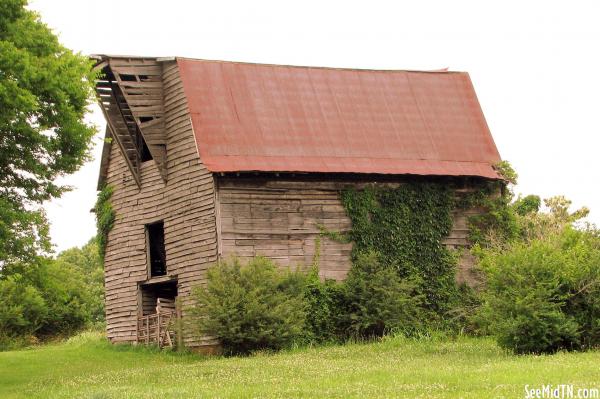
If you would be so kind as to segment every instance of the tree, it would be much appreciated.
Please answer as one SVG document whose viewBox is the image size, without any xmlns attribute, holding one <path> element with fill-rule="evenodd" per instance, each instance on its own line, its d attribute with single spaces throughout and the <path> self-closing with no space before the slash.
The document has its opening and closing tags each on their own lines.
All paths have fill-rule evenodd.
<svg viewBox="0 0 600 399">
<path fill-rule="evenodd" d="M 104 275 L 103 264 L 98 251 L 98 244 L 96 238 L 92 238 L 89 242 L 80 248 L 76 247 L 62 251 L 52 263 L 54 270 L 56 270 L 55 275 L 59 275 L 59 271 L 63 271 L 71 276 L 65 278 L 74 282 L 73 286 L 75 289 L 71 290 L 71 296 L 80 295 L 81 300 L 86 310 L 87 318 L 87 323 L 96 323 L 104 321 Z"/>
<path fill-rule="evenodd" d="M 50 250 L 47 224 L 40 206 L 44 201 L 58 197 L 69 188 L 55 184 L 56 177 L 75 172 L 88 158 L 95 127 L 83 120 L 93 95 L 92 83 L 95 78 L 90 61 L 80 54 L 76 54 L 62 46 L 51 30 L 42 22 L 37 14 L 25 8 L 27 4 L 26 0 L 1 0 L 0 5 L 0 266 L 19 261 L 31 261 L 37 254 Z"/>
<path fill-rule="evenodd" d="M 95 239 L 91 239 L 87 244 L 80 248 L 72 248 L 62 252 L 54 259 L 47 257 L 38 257 L 37 262 L 26 264 L 16 262 L 4 270 L 0 283 L 0 346 L 0 350 L 19 346 L 41 339 L 70 334 L 85 327 L 96 326 L 104 321 L 104 303 L 103 270 Z"/>
</svg>

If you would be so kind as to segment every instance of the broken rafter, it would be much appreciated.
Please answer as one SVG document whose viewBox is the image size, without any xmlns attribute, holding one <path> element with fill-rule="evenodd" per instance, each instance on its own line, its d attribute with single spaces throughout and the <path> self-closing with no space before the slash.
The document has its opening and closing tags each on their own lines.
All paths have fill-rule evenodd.
<svg viewBox="0 0 600 399">
<path fill-rule="evenodd" d="M 118 85 L 134 121 L 143 137 L 150 153 L 158 167 L 164 182 L 167 178 L 166 165 L 166 139 L 164 121 L 163 86 L 162 81 L 162 64 L 152 59 L 125 59 L 117 58 L 109 60 L 109 64 Z"/>
</svg>

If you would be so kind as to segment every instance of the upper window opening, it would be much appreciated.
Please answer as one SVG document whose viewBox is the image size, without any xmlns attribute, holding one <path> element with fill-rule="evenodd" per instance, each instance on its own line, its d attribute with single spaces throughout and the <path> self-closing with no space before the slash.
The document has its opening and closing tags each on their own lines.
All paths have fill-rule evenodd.
<svg viewBox="0 0 600 399">
<path fill-rule="evenodd" d="M 137 80 L 135 75 L 125 74 L 119 74 L 121 81 L 135 81 Z"/>
<path fill-rule="evenodd" d="M 143 162 L 148 161 L 153 159 L 151 154 L 145 141 L 141 133 L 138 131 L 136 137 L 137 135 L 137 147 L 141 162 Z"/>
<path fill-rule="evenodd" d="M 147 240 L 149 247 L 150 277 L 154 277 L 166 275 L 167 271 L 166 266 L 166 256 L 164 232 L 164 224 L 163 221 L 151 224 L 146 226 L 148 239 Z"/>
</svg>

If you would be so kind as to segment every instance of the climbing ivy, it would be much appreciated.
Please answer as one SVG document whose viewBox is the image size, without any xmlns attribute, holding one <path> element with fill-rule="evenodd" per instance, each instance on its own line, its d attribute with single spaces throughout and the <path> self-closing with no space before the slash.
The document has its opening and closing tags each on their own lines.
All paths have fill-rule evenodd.
<svg viewBox="0 0 600 399">
<path fill-rule="evenodd" d="M 352 242 L 347 232 L 343 232 L 330 230 L 325 226 L 317 223 L 316 226 L 319 230 L 319 236 L 316 238 L 324 237 L 328 238 L 333 241 L 341 243 L 347 243 Z"/>
<path fill-rule="evenodd" d="M 115 218 L 115 212 L 110 201 L 113 193 L 113 188 L 109 185 L 105 185 L 101 191 L 98 194 L 97 200 L 93 210 L 96 215 L 97 233 L 98 247 L 101 258 L 104 259 L 107 243 L 108 235 L 113 226 Z"/>
<path fill-rule="evenodd" d="M 520 234 L 520 229 L 517 218 L 517 212 L 511 204 L 514 196 L 511 186 L 516 184 L 518 175 L 507 161 L 503 161 L 494 166 L 496 170 L 503 179 L 486 181 L 476 189 L 464 195 L 458 203 L 458 207 L 464 209 L 480 208 L 483 212 L 470 216 L 468 221 L 469 225 L 469 238 L 471 243 L 486 247 L 493 241 L 507 242 L 518 238 Z"/>
<path fill-rule="evenodd" d="M 354 263 L 360 254 L 376 252 L 381 266 L 395 269 L 401 278 L 418 283 L 420 292 L 424 297 L 424 307 L 438 314 L 445 312 L 457 291 L 455 280 L 456 257 L 442 244 L 442 240 L 450 233 L 453 222 L 451 212 L 455 205 L 453 190 L 445 184 L 437 183 L 408 183 L 395 187 L 385 187 L 370 185 L 361 190 L 350 188 L 342 191 L 341 198 L 346 211 L 352 222 L 352 228 L 348 236 L 354 242 L 352 255 Z"/>
</svg>

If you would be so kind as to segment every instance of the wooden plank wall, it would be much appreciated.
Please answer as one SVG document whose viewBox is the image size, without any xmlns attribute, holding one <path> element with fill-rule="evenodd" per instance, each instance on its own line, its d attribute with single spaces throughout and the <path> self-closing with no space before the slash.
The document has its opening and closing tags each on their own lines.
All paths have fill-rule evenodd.
<svg viewBox="0 0 600 399">
<path fill-rule="evenodd" d="M 351 224 L 340 201 L 337 186 L 330 182 L 270 181 L 222 178 L 218 180 L 218 196 L 220 208 L 221 251 L 224 258 L 235 254 L 241 258 L 248 258 L 258 255 L 263 255 L 275 260 L 281 266 L 299 266 L 305 268 L 312 264 L 320 225 L 331 231 L 348 231 Z M 342 280 L 348 272 L 351 244 L 337 242 L 325 237 L 320 237 L 320 247 L 319 266 L 322 277 Z"/>
<path fill-rule="evenodd" d="M 274 259 L 282 266 L 299 266 L 306 268 L 312 264 L 315 254 L 315 244 L 320 232 L 319 224 L 331 231 L 348 231 L 352 226 L 339 197 L 339 191 L 350 184 L 360 188 L 366 182 L 312 181 L 254 178 L 220 177 L 217 181 L 220 222 L 220 254 L 225 258 L 235 255 L 243 259 L 248 259 L 259 254 Z M 350 268 L 350 260 L 351 244 L 337 242 L 322 236 L 319 260 L 320 276 L 340 280 L 345 278 Z M 467 219 L 469 214 L 478 213 L 478 210 L 455 210 L 453 213 L 454 223 L 452 231 L 443 243 L 451 249 L 468 247 L 468 236 Z M 473 282 L 472 270 L 473 260 L 466 250 L 460 261 L 457 276 L 458 282 Z M 457 197 L 469 190 L 457 190 Z M 401 183 L 387 183 L 391 185 L 396 185 Z"/>
<path fill-rule="evenodd" d="M 167 266 L 168 275 L 178 279 L 178 294 L 183 298 L 185 307 L 192 286 L 203 281 L 206 268 L 217 260 L 216 224 L 214 201 L 215 193 L 213 176 L 201 162 L 198 156 L 186 101 L 176 62 L 165 62 L 163 66 L 165 125 L 167 136 L 167 169 L 168 177 L 166 185 L 152 160 L 141 164 L 141 190 L 137 187 L 117 146 L 112 146 L 106 182 L 114 187 L 112 202 L 116 215 L 115 225 L 109 235 L 105 261 L 107 336 L 113 342 L 136 341 L 136 318 L 141 309 L 138 305 L 138 283 L 148 279 L 146 253 L 145 224 L 164 219 Z M 185 336 L 186 344 L 192 346 L 201 343 L 196 337 Z"/>
<path fill-rule="evenodd" d="M 145 316 L 151 314 L 156 313 L 157 297 L 155 293 L 149 290 L 144 290 L 141 294 L 142 307 L 142 311 L 141 315 Z"/>
</svg>

